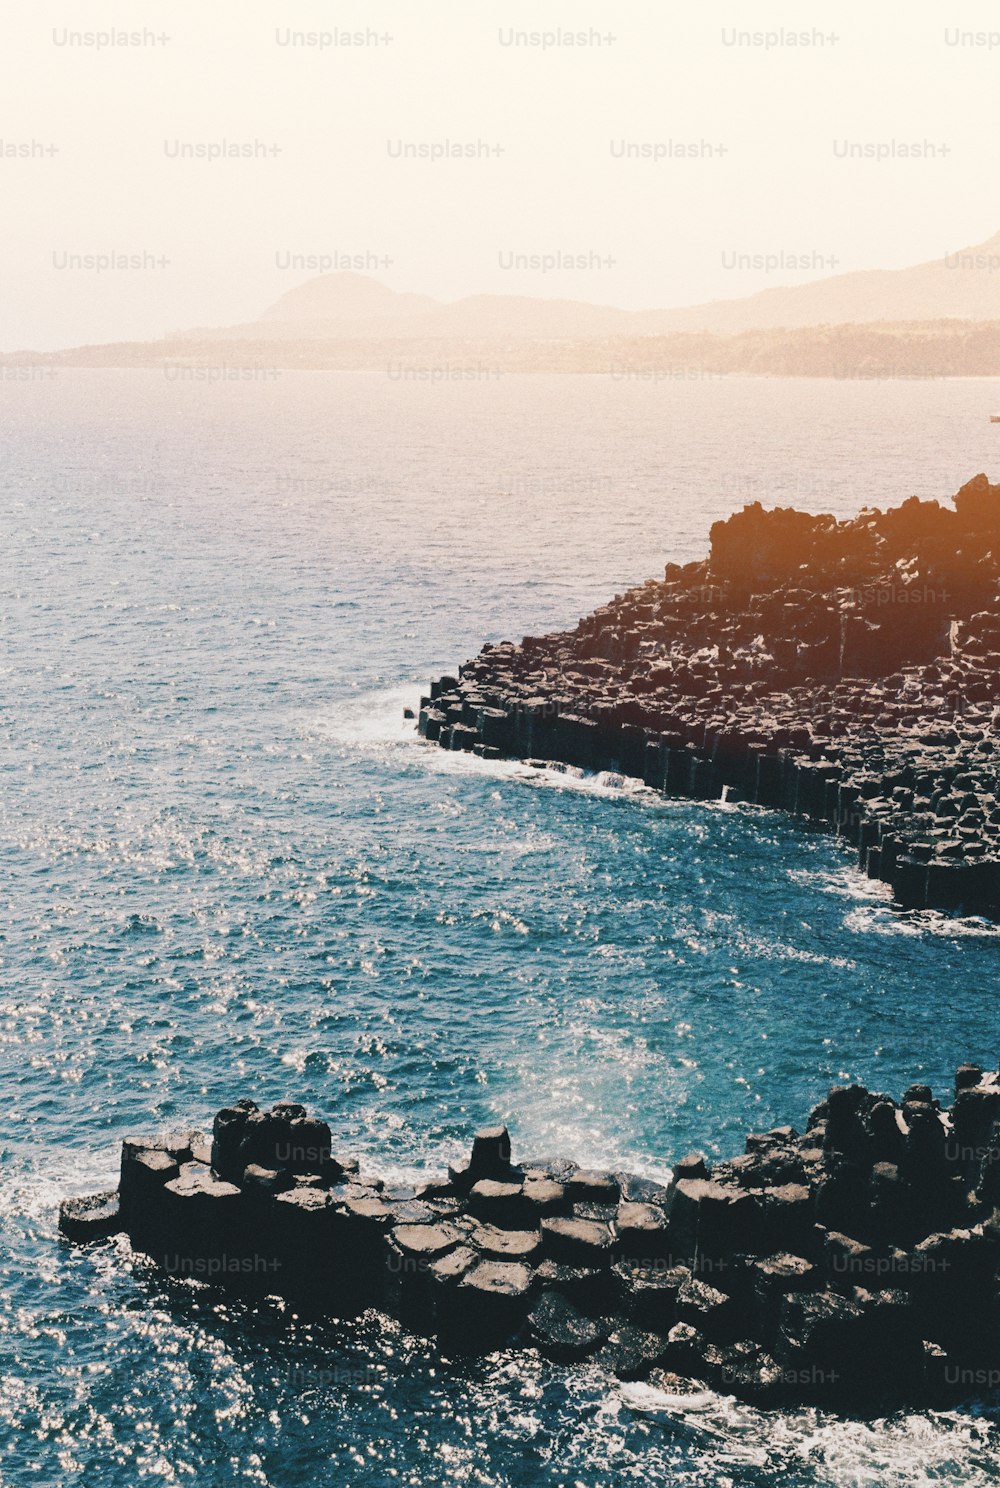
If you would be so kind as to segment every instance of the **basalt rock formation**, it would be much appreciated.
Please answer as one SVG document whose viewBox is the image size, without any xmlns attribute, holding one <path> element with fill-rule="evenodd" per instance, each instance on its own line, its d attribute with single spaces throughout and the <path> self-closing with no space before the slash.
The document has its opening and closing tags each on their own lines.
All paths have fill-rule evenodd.
<svg viewBox="0 0 1000 1488">
<path fill-rule="evenodd" d="M 469 1162 L 414 1188 L 362 1176 L 357 1163 L 333 1155 L 329 1127 L 290 1103 L 265 1112 L 246 1099 L 216 1115 L 212 1139 L 193 1133 L 124 1140 L 119 1191 L 64 1202 L 61 1230 L 77 1242 L 121 1231 L 169 1273 L 258 1295 L 281 1294 L 302 1311 L 345 1317 L 373 1307 L 435 1340 L 445 1355 L 527 1345 L 560 1362 L 590 1357 L 620 1379 L 679 1375 L 762 1404 L 807 1400 L 871 1415 L 903 1403 L 937 1405 L 982 1393 L 1000 1378 L 1000 1075 L 966 1064 L 957 1071 L 953 1106 L 943 1110 L 926 1085 L 911 1085 L 900 1102 L 857 1086 L 835 1087 L 811 1113 L 803 1133 L 788 1125 L 747 1138 L 745 1155 L 710 1166 L 699 1153 L 679 1161 L 667 1186 L 624 1173 L 583 1170 L 569 1160 L 537 1158 L 514 1164 L 504 1127 L 477 1134 Z"/>
<path fill-rule="evenodd" d="M 485 647 L 454 676 L 434 682 L 420 709 L 419 732 L 443 748 L 618 772 L 669 794 L 745 801 L 781 809 L 836 832 L 855 848 L 862 871 L 889 884 L 899 905 L 996 916 L 1000 911 L 1000 796 L 997 721 L 1000 716 L 1000 487 L 979 474 L 955 495 L 953 509 L 913 498 L 890 510 L 866 509 L 851 521 L 753 505 L 712 528 L 708 560 L 666 567 L 665 576 L 622 594 L 568 631 Z"/>
</svg>

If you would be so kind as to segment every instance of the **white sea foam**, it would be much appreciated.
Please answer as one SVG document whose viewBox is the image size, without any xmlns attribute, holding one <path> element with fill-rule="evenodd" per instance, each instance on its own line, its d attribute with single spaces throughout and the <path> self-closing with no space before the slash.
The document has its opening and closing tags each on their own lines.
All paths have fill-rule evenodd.
<svg viewBox="0 0 1000 1488">
<path fill-rule="evenodd" d="M 310 718 L 302 724 L 306 732 L 364 752 L 396 747 L 409 750 L 408 762 L 440 774 L 476 776 L 516 781 L 535 786 L 560 788 L 614 798 L 626 795 L 662 804 L 664 798 L 635 778 L 611 771 L 589 771 L 557 761 L 531 766 L 520 760 L 484 760 L 468 751 L 449 751 L 421 738 L 415 720 L 403 718 L 405 707 L 417 713 L 421 694 L 416 686 L 402 686 L 373 693 L 361 694 L 337 705 L 336 713 Z"/>
<path fill-rule="evenodd" d="M 55 1233 L 60 1201 L 70 1196 L 116 1188 L 119 1176 L 120 1148 L 116 1142 L 114 1148 L 95 1152 L 66 1152 L 62 1150 L 47 1151 L 38 1168 L 26 1166 L 7 1173 L 0 1189 L 0 1215 L 6 1221 L 25 1223 L 34 1229 Z"/>
<path fill-rule="evenodd" d="M 1000 936 L 1000 926 L 978 916 L 961 917 L 936 910 L 903 911 L 893 905 L 891 886 L 878 880 L 872 880 L 848 864 L 838 870 L 794 869 L 788 874 L 791 879 L 824 894 L 841 898 L 853 905 L 844 916 L 844 927 L 852 933 L 914 938 L 931 935 L 947 938 L 994 940 Z"/>
<path fill-rule="evenodd" d="M 726 1466 L 763 1469 L 795 1484 L 808 1483 L 818 1488 L 921 1488 L 925 1485 L 958 1482 L 970 1488 L 996 1483 L 995 1456 L 999 1444 L 996 1425 L 977 1411 L 900 1414 L 883 1420 L 863 1421 L 835 1416 L 812 1409 L 784 1412 L 764 1411 L 706 1389 L 683 1393 L 646 1382 L 618 1385 L 620 1407 L 657 1425 L 666 1433 L 696 1445 L 706 1468 L 722 1471 Z"/>
<path fill-rule="evenodd" d="M 373 692 L 360 693 L 338 702 L 334 711 L 326 711 L 319 718 L 312 716 L 303 722 L 306 731 L 345 745 L 360 747 L 412 743 L 416 735 L 416 721 L 404 718 L 404 709 L 409 708 L 416 714 L 419 708 L 421 693 L 418 685 L 402 685 Z"/>
<path fill-rule="evenodd" d="M 891 888 L 880 880 L 871 880 L 856 868 L 846 863 L 834 869 L 803 868 L 790 870 L 789 876 L 792 880 L 827 894 L 865 904 L 887 904 L 891 902 Z"/>
<path fill-rule="evenodd" d="M 1000 936 L 1000 925 L 978 917 L 960 917 L 933 910 L 903 912 L 887 906 L 878 908 L 860 907 L 848 913 L 844 919 L 845 928 L 860 934 L 877 934 L 889 937 L 895 936 L 922 938 L 929 935 L 945 939 L 996 941 Z"/>
</svg>

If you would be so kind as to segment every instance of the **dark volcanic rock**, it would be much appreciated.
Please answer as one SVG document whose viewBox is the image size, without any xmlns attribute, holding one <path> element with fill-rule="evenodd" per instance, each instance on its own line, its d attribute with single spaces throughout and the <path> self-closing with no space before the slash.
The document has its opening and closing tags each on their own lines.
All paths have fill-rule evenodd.
<svg viewBox="0 0 1000 1488">
<path fill-rule="evenodd" d="M 887 511 L 869 508 L 850 521 L 754 505 L 713 527 L 708 560 L 666 567 L 665 576 L 618 596 L 568 631 L 489 646 L 452 676 L 434 682 L 418 716 L 423 736 L 445 747 L 630 775 L 668 794 L 746 801 L 781 809 L 836 833 L 857 855 L 859 870 L 888 884 L 901 907 L 1000 915 L 1000 751 L 996 725 L 1000 700 L 1000 489 L 979 474 L 956 494 L 954 510 L 913 498 Z"/>
<path fill-rule="evenodd" d="M 65 1200 L 59 1207 L 59 1229 L 68 1239 L 78 1242 L 103 1239 L 119 1231 L 123 1228 L 117 1190 Z"/>
<path fill-rule="evenodd" d="M 606 1319 L 590 1317 L 579 1310 L 567 1298 L 556 1292 L 549 1291 L 544 1293 L 528 1318 L 531 1339 L 545 1356 L 560 1360 L 570 1360 L 582 1358 L 608 1340 L 613 1325 Z"/>
<path fill-rule="evenodd" d="M 557 1217 L 542 1219 L 541 1226 L 543 1250 L 547 1258 L 575 1267 L 597 1267 L 610 1264 L 613 1246 L 613 1238 L 609 1226 L 595 1220 Z"/>
<path fill-rule="evenodd" d="M 462 1183 L 426 1182 L 419 1191 L 363 1180 L 354 1162 L 331 1159 L 326 1127 L 289 1103 L 264 1114 L 247 1101 L 218 1113 L 211 1150 L 196 1133 L 124 1140 L 119 1193 L 65 1201 L 59 1227 L 70 1240 L 95 1241 L 121 1230 L 170 1275 L 289 1298 L 303 1313 L 347 1317 L 373 1306 L 437 1340 L 444 1352 L 479 1353 L 526 1343 L 561 1361 L 591 1357 L 620 1378 L 641 1378 L 661 1364 L 756 1402 L 809 1401 L 871 1414 L 907 1404 L 947 1405 L 1000 1367 L 1000 1074 L 963 1064 L 950 1110 L 923 1084 L 910 1085 L 901 1102 L 858 1086 L 834 1087 L 811 1114 L 803 1136 L 790 1126 L 748 1136 L 745 1153 L 710 1167 L 704 1158 L 681 1160 L 669 1189 L 628 1174 L 581 1172 L 565 1161 L 513 1166 L 505 1129 L 479 1134 Z M 301 1154 L 275 1137 L 307 1132 L 320 1172 L 298 1172 Z M 251 1151 L 270 1163 L 244 1161 Z"/>
</svg>

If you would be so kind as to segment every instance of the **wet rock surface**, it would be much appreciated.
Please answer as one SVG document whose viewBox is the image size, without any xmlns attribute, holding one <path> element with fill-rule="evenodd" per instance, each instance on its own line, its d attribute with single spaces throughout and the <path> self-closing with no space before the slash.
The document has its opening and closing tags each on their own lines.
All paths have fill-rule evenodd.
<svg viewBox="0 0 1000 1488">
<path fill-rule="evenodd" d="M 981 1392 L 1000 1372 L 1000 1074 L 966 1064 L 958 1070 L 951 1109 L 943 1108 L 925 1085 L 912 1085 L 899 1100 L 855 1086 L 837 1087 L 809 1115 L 803 1132 L 789 1125 L 747 1137 L 745 1154 L 711 1166 L 697 1153 L 678 1161 L 668 1187 L 628 1174 L 593 1173 L 563 1159 L 513 1163 L 507 1130 L 495 1128 L 477 1135 L 469 1164 L 412 1189 L 362 1175 L 355 1161 L 333 1158 L 328 1127 L 285 1105 L 263 1113 L 249 1100 L 217 1113 L 211 1142 L 194 1132 L 124 1141 L 119 1192 L 65 1201 L 59 1226 L 71 1241 L 102 1240 L 119 1230 L 169 1274 L 257 1295 L 282 1294 L 304 1312 L 344 1317 L 375 1308 L 435 1340 L 445 1355 L 525 1345 L 563 1362 L 590 1358 L 623 1380 L 665 1369 L 762 1405 L 806 1400 L 871 1416 L 897 1405 L 943 1405 Z M 283 1140 L 289 1126 L 317 1137 L 310 1156 Z"/>
<path fill-rule="evenodd" d="M 670 795 L 749 802 L 786 811 L 837 834 L 855 850 L 861 871 L 890 885 L 899 906 L 998 916 L 1000 912 L 1000 794 L 997 722 L 1000 706 L 1000 487 L 979 474 L 953 497 L 953 508 L 913 498 L 890 510 L 866 509 L 852 521 L 754 505 L 711 528 L 711 554 L 705 561 L 666 567 L 665 576 L 618 596 L 569 631 L 487 646 L 456 675 L 438 678 L 420 704 L 419 732 L 442 748 L 624 774 Z"/>
</svg>

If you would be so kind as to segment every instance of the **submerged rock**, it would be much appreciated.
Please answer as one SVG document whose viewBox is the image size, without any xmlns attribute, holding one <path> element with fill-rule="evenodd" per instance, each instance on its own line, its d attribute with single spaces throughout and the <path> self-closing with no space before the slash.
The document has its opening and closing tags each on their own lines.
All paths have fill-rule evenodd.
<svg viewBox="0 0 1000 1488">
<path fill-rule="evenodd" d="M 68 1239 L 78 1242 L 86 1242 L 106 1238 L 122 1230 L 122 1221 L 118 1192 L 113 1190 L 63 1201 L 59 1209 L 59 1229 Z"/>
</svg>

